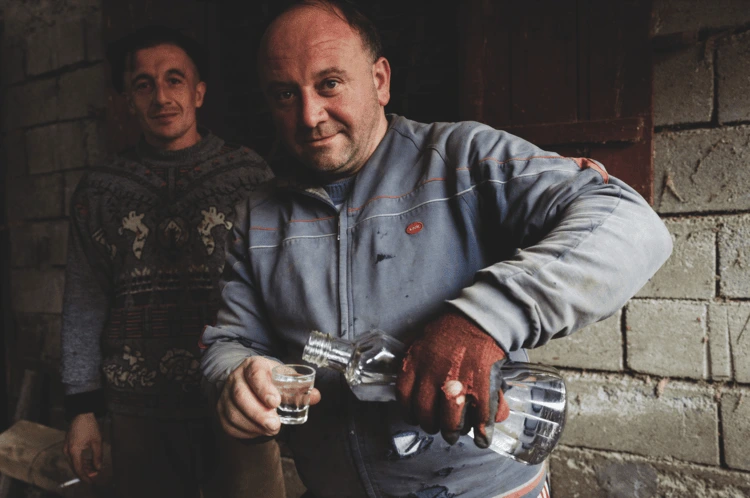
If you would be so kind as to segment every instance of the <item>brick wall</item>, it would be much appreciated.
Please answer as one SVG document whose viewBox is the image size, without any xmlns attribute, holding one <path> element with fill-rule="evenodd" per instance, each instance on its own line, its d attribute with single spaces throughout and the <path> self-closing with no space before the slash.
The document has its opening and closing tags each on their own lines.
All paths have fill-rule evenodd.
<svg viewBox="0 0 750 498">
<path fill-rule="evenodd" d="M 553 489 L 556 498 L 579 497 L 750 496 L 750 330 L 750 154 L 750 6 L 744 0 L 656 0 L 654 7 L 655 206 L 674 238 L 674 254 L 661 270 L 618 315 L 531 353 L 533 360 L 558 365 L 565 373 L 571 393 L 568 424 L 560 448 L 552 455 Z"/>
</svg>

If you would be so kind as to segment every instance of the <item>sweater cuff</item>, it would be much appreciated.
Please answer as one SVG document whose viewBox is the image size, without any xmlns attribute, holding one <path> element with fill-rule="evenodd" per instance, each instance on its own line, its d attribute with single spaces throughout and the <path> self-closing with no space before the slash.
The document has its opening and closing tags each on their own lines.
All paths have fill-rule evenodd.
<svg viewBox="0 0 750 498">
<path fill-rule="evenodd" d="M 64 401 L 65 416 L 68 423 L 76 416 L 85 413 L 94 413 L 95 417 L 102 417 L 106 412 L 106 403 L 103 389 L 97 389 L 97 390 L 68 395 L 65 396 Z"/>
</svg>

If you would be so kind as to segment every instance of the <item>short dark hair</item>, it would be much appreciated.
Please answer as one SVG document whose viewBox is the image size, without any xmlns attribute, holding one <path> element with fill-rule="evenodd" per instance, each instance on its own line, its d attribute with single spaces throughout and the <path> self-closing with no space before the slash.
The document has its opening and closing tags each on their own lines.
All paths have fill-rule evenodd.
<svg viewBox="0 0 750 498">
<path fill-rule="evenodd" d="M 371 54 L 374 61 L 383 56 L 383 50 L 381 38 L 378 30 L 373 22 L 354 1 L 348 0 L 293 0 L 280 12 L 273 19 L 298 6 L 322 6 L 330 8 L 330 10 L 348 24 L 360 37 L 364 46 Z"/>
<path fill-rule="evenodd" d="M 140 50 L 163 44 L 169 44 L 177 46 L 185 52 L 195 65 L 199 81 L 205 81 L 208 73 L 208 59 L 204 49 L 201 44 L 191 37 L 175 29 L 159 25 L 150 25 L 141 28 L 109 44 L 107 48 L 106 55 L 111 67 L 112 84 L 117 91 L 121 93 L 124 91 L 124 75 L 134 53 Z"/>
</svg>

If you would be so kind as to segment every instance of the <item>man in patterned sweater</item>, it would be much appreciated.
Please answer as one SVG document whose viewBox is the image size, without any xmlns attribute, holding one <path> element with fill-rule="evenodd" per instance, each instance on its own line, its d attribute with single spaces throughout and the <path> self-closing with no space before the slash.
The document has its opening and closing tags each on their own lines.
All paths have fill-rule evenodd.
<svg viewBox="0 0 750 498">
<path fill-rule="evenodd" d="M 205 97 L 205 57 L 198 43 L 180 33 L 158 26 L 140 30 L 113 44 L 108 51 L 115 89 L 123 93 L 143 133 L 140 142 L 105 166 L 91 170 L 82 179 L 73 195 L 62 329 L 62 376 L 66 394 L 65 407 L 70 424 L 64 449 L 77 476 L 90 483 L 102 465 L 102 437 L 96 418 L 108 410 L 112 418 L 112 457 L 118 492 L 124 497 L 197 497 L 253 496 L 272 497 L 285 496 L 277 443 L 246 445 L 212 428 L 210 407 L 200 389 L 198 337 L 205 324 L 213 323 L 219 296 L 217 284 L 224 262 L 224 239 L 233 222 L 234 206 L 259 184 L 273 176 L 261 157 L 245 147 L 232 146 L 197 125 L 196 112 Z M 83 458 L 88 450 L 94 458 Z"/>
</svg>

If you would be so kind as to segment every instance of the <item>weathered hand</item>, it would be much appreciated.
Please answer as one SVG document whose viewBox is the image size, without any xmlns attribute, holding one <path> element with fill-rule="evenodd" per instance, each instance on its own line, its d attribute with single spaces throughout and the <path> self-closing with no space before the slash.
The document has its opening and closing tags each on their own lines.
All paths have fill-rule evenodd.
<svg viewBox="0 0 750 498">
<path fill-rule="evenodd" d="M 82 481 L 90 483 L 100 470 L 102 463 L 102 438 L 98 423 L 93 413 L 86 413 L 78 415 L 73 419 L 67 432 L 63 450 L 73 471 Z"/>
<path fill-rule="evenodd" d="M 440 430 L 444 439 L 453 445 L 461 434 L 465 434 L 473 426 L 475 443 L 478 447 L 487 448 L 491 440 L 494 423 L 503 421 L 509 414 L 508 406 L 503 397 L 499 368 L 504 363 L 505 353 L 490 336 L 459 312 L 445 313 L 426 326 L 423 335 L 412 344 L 402 365 L 402 371 L 397 380 L 397 393 L 398 399 L 405 411 L 407 421 L 418 424 L 427 432 L 433 434 Z"/>
<path fill-rule="evenodd" d="M 248 358 L 230 374 L 222 390 L 217 406 L 217 412 L 219 420 L 224 430 L 231 436 L 244 439 L 262 436 L 272 436 L 278 433 L 280 429 L 280 420 L 276 410 L 281 400 L 279 392 L 272 382 L 271 370 L 280 363 L 261 356 L 254 356 Z M 310 398 L 310 405 L 317 404 L 321 398 L 320 393 L 317 389 L 313 389 Z"/>
</svg>

